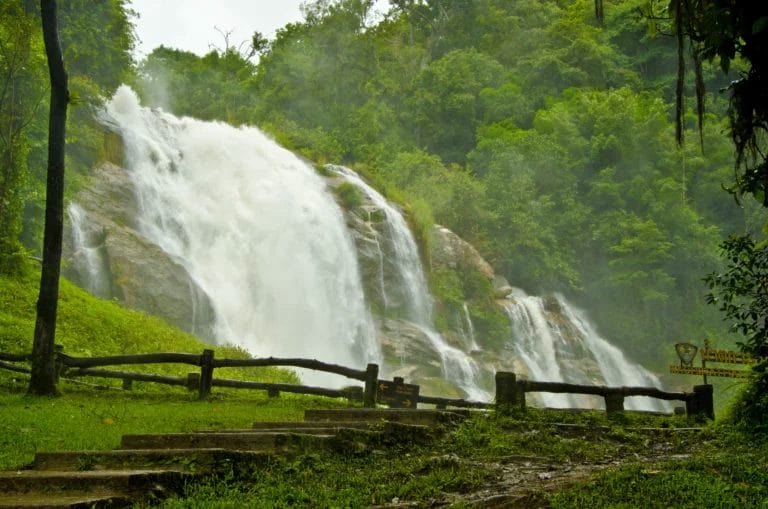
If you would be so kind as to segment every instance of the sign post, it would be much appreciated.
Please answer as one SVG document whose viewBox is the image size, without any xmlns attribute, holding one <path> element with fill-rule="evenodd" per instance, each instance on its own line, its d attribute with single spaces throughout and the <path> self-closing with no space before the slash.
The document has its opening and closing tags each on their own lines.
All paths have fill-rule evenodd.
<svg viewBox="0 0 768 509">
<path fill-rule="evenodd" d="M 377 400 L 381 403 L 388 405 L 391 408 L 409 408 L 416 409 L 417 407 L 420 385 L 408 384 L 404 383 L 404 379 L 400 377 L 395 377 L 392 382 L 384 380 L 378 380 Z"/>
<path fill-rule="evenodd" d="M 700 350 L 695 345 L 688 343 L 676 343 L 675 348 L 681 362 L 679 366 L 674 365 L 670 366 L 670 372 L 676 374 L 682 374 L 703 375 L 705 384 L 707 384 L 707 376 L 738 378 L 748 378 L 751 374 L 751 370 L 740 370 L 715 367 L 707 367 L 707 362 L 750 365 L 757 364 L 768 360 L 764 358 L 758 358 L 742 352 L 723 350 L 718 350 L 711 348 L 709 340 L 705 339 L 704 348 Z M 701 359 L 701 367 L 693 367 L 693 360 L 699 352 Z"/>
</svg>

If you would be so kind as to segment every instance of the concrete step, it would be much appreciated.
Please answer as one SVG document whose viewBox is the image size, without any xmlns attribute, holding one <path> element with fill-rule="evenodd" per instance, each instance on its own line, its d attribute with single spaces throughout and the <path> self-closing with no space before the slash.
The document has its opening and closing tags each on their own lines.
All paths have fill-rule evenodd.
<svg viewBox="0 0 768 509">
<path fill-rule="evenodd" d="M 180 449 L 203 448 L 220 448 L 247 451 L 273 451 L 290 449 L 309 448 L 321 446 L 333 435 L 318 434 L 320 435 L 297 433 L 248 431 L 246 432 L 210 432 L 124 435 L 121 441 L 121 449 Z"/>
<path fill-rule="evenodd" d="M 114 509 L 131 507 L 135 501 L 131 496 L 125 494 L 107 493 L 77 493 L 47 494 L 27 493 L 25 494 L 3 494 L 0 498 L 0 508 L 29 509 Z"/>
<path fill-rule="evenodd" d="M 341 428 L 368 429 L 378 424 L 370 421 L 356 421 L 330 422 L 326 420 L 320 421 L 310 421 L 306 420 L 304 421 L 261 422 L 259 421 L 254 422 L 252 426 L 253 430 L 266 431 L 271 431 L 294 430 L 298 432 L 304 432 L 304 429 L 314 429 L 318 428 L 335 429 Z"/>
<path fill-rule="evenodd" d="M 469 416 L 469 412 L 464 410 L 450 411 L 423 409 L 363 408 L 353 408 L 349 409 L 327 409 L 305 410 L 305 421 L 334 422 L 340 424 L 347 421 L 358 422 L 362 421 L 373 422 L 391 421 L 407 424 L 415 424 L 431 426 L 438 425 L 455 425 Z"/>
<path fill-rule="evenodd" d="M 135 470 L 85 471 L 48 471 L 28 470 L 0 472 L 0 492 L 5 500 L 6 496 L 26 494 L 62 494 L 67 492 L 80 493 L 116 493 L 126 496 L 132 494 L 161 498 L 170 493 L 180 492 L 185 481 L 192 477 L 188 473 L 167 469 L 139 469 Z"/>
<path fill-rule="evenodd" d="M 288 434 L 311 435 L 332 435 L 343 429 L 352 430 L 352 429 L 366 431 L 366 428 L 353 428 L 334 426 L 328 426 L 324 427 L 298 428 L 268 428 L 258 429 L 248 428 L 220 430 L 204 430 L 194 431 L 193 433 L 240 434 L 268 433 L 275 434 Z"/>
<path fill-rule="evenodd" d="M 37 453 L 31 467 L 38 470 L 81 471 L 110 470 L 123 470 L 129 468 L 144 468 L 161 466 L 165 468 L 199 474 L 213 471 L 222 466 L 238 461 L 258 459 L 267 456 L 267 453 L 255 451 L 241 451 L 218 448 L 202 448 L 198 449 L 123 449 L 104 451 L 57 451 Z"/>
</svg>

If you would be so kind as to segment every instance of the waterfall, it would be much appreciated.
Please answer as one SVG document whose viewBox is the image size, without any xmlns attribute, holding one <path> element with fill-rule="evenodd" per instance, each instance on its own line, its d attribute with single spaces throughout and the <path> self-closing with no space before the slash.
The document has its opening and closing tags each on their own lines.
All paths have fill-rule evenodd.
<svg viewBox="0 0 768 509">
<path fill-rule="evenodd" d="M 465 301 L 462 306 L 463 313 L 466 324 L 466 332 L 465 336 L 466 347 L 471 351 L 475 351 L 480 350 L 480 346 L 477 342 L 474 327 L 469 310 L 468 305 Z"/>
<path fill-rule="evenodd" d="M 583 313 L 572 306 L 560 295 L 545 297 L 530 296 L 517 288 L 505 303 L 505 308 L 511 321 L 513 338 L 510 345 L 528 369 L 531 380 L 610 386 L 661 386 L 657 377 L 640 366 L 629 361 L 619 349 L 600 336 L 590 324 Z M 545 406 L 556 407 L 592 407 L 599 403 L 593 397 L 561 394 L 537 393 L 538 397 Z M 625 403 L 626 408 L 636 410 L 670 411 L 669 403 L 646 397 L 628 397 Z"/>
<path fill-rule="evenodd" d="M 372 319 L 365 304 L 354 246 L 345 225 L 342 213 L 313 168 L 253 127 L 236 128 L 223 123 L 199 121 L 141 107 L 134 92 L 123 85 L 107 105 L 101 120 L 121 135 L 125 145 L 127 169 L 135 187 L 139 209 L 138 228 L 143 235 L 179 261 L 210 300 L 215 313 L 214 334 L 218 342 L 238 345 L 257 356 L 300 356 L 351 366 L 380 361 L 380 353 Z M 301 376 L 312 383 L 340 384 L 338 377 L 308 371 Z"/>
<path fill-rule="evenodd" d="M 370 186 L 356 173 L 345 167 L 329 164 L 328 168 L 344 178 L 348 182 L 359 188 L 384 213 L 389 242 L 393 253 L 393 267 L 403 292 L 404 310 L 406 317 L 422 330 L 440 356 L 444 377 L 462 389 L 470 399 L 485 401 L 490 400 L 490 395 L 479 386 L 480 370 L 476 362 L 465 352 L 446 343 L 441 334 L 434 329 L 432 314 L 433 310 L 433 303 L 425 278 L 416 242 L 402 214 L 394 207 L 377 191 Z"/>
<path fill-rule="evenodd" d="M 84 286 L 91 294 L 103 298 L 111 298 L 111 282 L 105 269 L 106 263 L 98 243 L 98 233 L 90 228 L 84 211 L 77 203 L 71 203 L 67 209 L 67 213 L 72 232 L 72 238 L 74 251 L 73 260 L 75 270 L 84 275 L 83 280 Z"/>
</svg>

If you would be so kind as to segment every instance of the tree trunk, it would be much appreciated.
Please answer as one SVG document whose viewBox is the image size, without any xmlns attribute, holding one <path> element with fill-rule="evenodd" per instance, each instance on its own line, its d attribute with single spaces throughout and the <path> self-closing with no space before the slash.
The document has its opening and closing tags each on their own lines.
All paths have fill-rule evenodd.
<svg viewBox="0 0 768 509">
<path fill-rule="evenodd" d="M 47 180 L 45 223 L 43 246 L 43 260 L 37 309 L 37 316 L 34 334 L 32 367 L 29 394 L 53 395 L 57 393 L 56 385 L 55 352 L 54 346 L 63 231 L 63 196 L 64 174 L 65 133 L 67 109 L 69 98 L 66 73 L 58 33 L 56 0 L 41 0 L 41 15 L 44 41 L 49 70 L 51 86 L 51 95 L 49 123 Z"/>
</svg>

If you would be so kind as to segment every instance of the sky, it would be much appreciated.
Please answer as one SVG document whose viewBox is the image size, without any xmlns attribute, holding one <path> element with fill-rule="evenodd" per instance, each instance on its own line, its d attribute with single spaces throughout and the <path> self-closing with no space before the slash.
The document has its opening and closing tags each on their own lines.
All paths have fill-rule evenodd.
<svg viewBox="0 0 768 509">
<path fill-rule="evenodd" d="M 225 45 L 224 37 L 218 32 L 229 33 L 229 44 L 236 47 L 243 42 L 249 42 L 254 31 L 259 31 L 268 39 L 273 40 L 276 30 L 291 22 L 304 21 L 299 7 L 306 0 L 131 0 L 131 6 L 140 16 L 135 20 L 137 35 L 140 40 L 137 47 L 136 56 L 141 59 L 159 45 L 190 51 L 202 56 L 207 53 L 214 47 L 223 49 Z M 386 7 L 387 1 L 378 0 L 377 7 Z"/>
<path fill-rule="evenodd" d="M 137 35 L 140 40 L 137 49 L 137 57 L 142 58 L 158 46 L 163 45 L 204 55 L 211 50 L 211 45 L 224 49 L 224 37 L 216 29 L 224 33 L 231 32 L 229 39 L 230 45 L 236 46 L 245 41 L 249 41 L 254 31 L 259 31 L 269 39 L 273 39 L 277 29 L 289 23 L 303 20 L 299 7 L 303 0 L 131 0 L 132 9 L 140 15 L 135 21 Z"/>
</svg>

